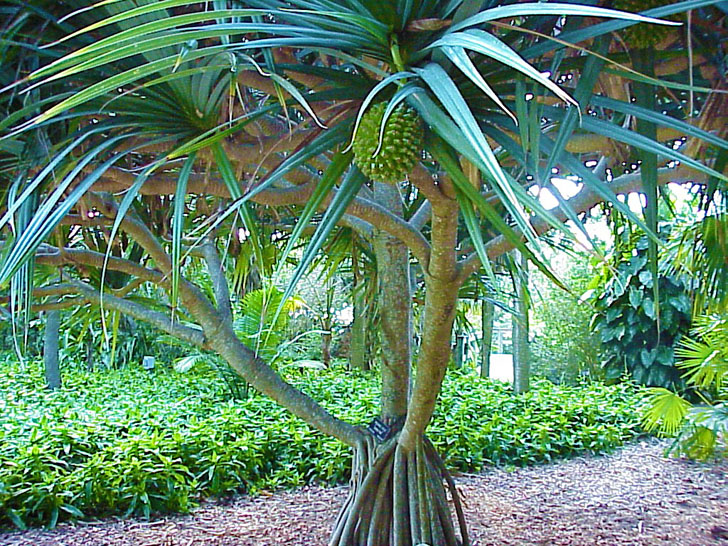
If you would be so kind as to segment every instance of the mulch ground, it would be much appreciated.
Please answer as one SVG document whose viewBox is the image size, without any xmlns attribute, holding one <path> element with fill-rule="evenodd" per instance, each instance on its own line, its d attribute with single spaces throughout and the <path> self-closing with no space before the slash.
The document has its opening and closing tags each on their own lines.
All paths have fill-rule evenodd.
<svg viewBox="0 0 728 546">
<path fill-rule="evenodd" d="M 642 441 L 609 456 L 577 458 L 557 463 L 512 471 L 491 470 L 478 475 L 458 475 L 458 484 L 465 499 L 473 546 L 527 545 L 676 546 L 728 545 L 728 463 L 706 464 L 663 457 L 664 442 Z M 306 488 L 256 497 L 206 503 L 191 514 L 148 521 L 132 520 L 63 524 L 53 531 L 37 530 L 0 534 L 0 546 L 232 546 L 325 545 L 338 508 L 344 502 L 345 488 Z"/>
</svg>

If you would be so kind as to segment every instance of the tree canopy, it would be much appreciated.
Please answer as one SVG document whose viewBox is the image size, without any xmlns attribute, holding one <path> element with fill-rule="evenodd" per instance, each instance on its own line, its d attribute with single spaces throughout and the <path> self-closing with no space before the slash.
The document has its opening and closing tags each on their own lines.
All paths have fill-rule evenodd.
<svg viewBox="0 0 728 546">
<path fill-rule="evenodd" d="M 425 434 L 451 355 L 450 341 L 459 288 L 477 272 L 488 286 L 494 259 L 514 248 L 558 283 L 542 256 L 540 235 L 569 223 L 580 230 L 582 213 L 604 201 L 648 233 L 651 256 L 658 245 L 656 208 L 662 184 L 695 183 L 709 204 L 726 188 L 726 8 L 717 0 L 688 0 L 652 8 L 639 15 L 585 3 L 416 0 L 261 0 L 198 2 L 179 0 L 109 0 L 84 6 L 36 0 L 4 4 L 2 83 L 0 161 L 3 194 L 0 286 L 9 286 L 7 303 L 17 313 L 85 305 L 103 306 L 147 322 L 177 338 L 221 356 L 254 387 L 318 429 L 355 448 L 352 490 L 330 544 L 468 544 L 467 530 L 452 479 Z M 344 422 L 286 382 L 235 334 L 232 301 L 239 296 L 227 272 L 276 267 L 266 253 L 275 233 L 285 232 L 285 244 L 273 260 L 283 264 L 304 237 L 307 242 L 283 301 L 339 226 L 345 226 L 370 244 L 376 257 L 382 352 L 382 434 L 378 437 L 354 423 Z M 413 351 L 411 273 L 426 287 L 422 339 Z M 580 185 L 580 192 L 567 200 L 551 181 L 555 173 Z M 637 190 L 645 195 L 644 214 L 636 214 L 617 196 Z M 148 282 L 166 294 L 157 301 L 135 297 L 135 291 Z M 183 264 L 196 260 L 206 266 L 206 282 L 185 274 Z M 559 200 L 559 208 L 548 212 L 536 196 L 547 189 Z M 452 522 L 442 481 L 454 496 L 458 532 Z M 652 25 L 666 32 L 634 34 L 635 25 Z M 420 268 L 412 273 L 410 255 Z"/>
</svg>

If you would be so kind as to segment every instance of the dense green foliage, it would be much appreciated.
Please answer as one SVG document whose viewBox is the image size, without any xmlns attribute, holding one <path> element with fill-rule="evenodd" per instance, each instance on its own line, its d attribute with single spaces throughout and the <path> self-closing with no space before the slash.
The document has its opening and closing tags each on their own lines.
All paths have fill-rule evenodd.
<svg viewBox="0 0 728 546">
<path fill-rule="evenodd" d="M 691 302 L 686 278 L 680 275 L 658 274 L 658 286 L 659 306 L 654 303 L 654 273 L 650 268 L 647 253 L 647 237 L 642 237 L 634 247 L 626 246 L 616 260 L 616 271 L 608 274 L 608 280 L 604 289 L 595 302 L 597 312 L 591 324 L 600 335 L 607 355 L 604 362 L 607 379 L 616 379 L 628 372 L 637 383 L 650 386 L 680 388 L 683 384 L 680 372 L 675 366 L 675 349 L 681 337 L 689 331 L 691 315 Z"/>
<path fill-rule="evenodd" d="M 586 290 L 592 274 L 587 255 L 568 259 L 567 270 L 562 273 L 562 277 L 571 292 L 567 292 L 550 282 L 541 272 L 534 272 L 532 290 L 532 327 L 533 337 L 529 346 L 532 357 L 531 370 L 533 374 L 546 377 L 552 381 L 572 383 L 584 378 L 601 379 L 604 373 L 601 368 L 602 350 L 600 335 L 589 328 L 589 323 L 594 310 L 590 302 L 580 299 Z"/>
<path fill-rule="evenodd" d="M 728 370 L 728 312 L 699 315 L 695 320 L 690 336 L 683 338 L 675 353 L 679 359 L 678 367 L 684 369 L 687 385 L 700 390 L 701 403 L 693 405 L 679 394 L 660 388 L 652 389 L 644 421 L 646 428 L 677 438 L 670 449 L 694 458 L 703 459 L 728 454 L 726 443 L 728 430 L 728 385 L 725 380 Z"/>
<path fill-rule="evenodd" d="M 148 514 L 158 511 L 186 511 L 197 497 L 296 485 L 312 481 L 338 483 L 348 479 L 349 451 L 345 446 L 316 432 L 264 397 L 232 400 L 214 372 L 185 374 L 163 371 L 153 374 L 128 368 L 105 373 L 67 370 L 64 374 L 64 388 L 55 392 L 44 391 L 40 362 L 22 366 L 11 361 L 3 365 L 4 380 L 0 400 L 0 520 L 3 525 L 53 524 L 60 519 L 118 514 Z M 531 392 L 517 398 L 505 384 L 482 380 L 471 374 L 455 374 L 445 385 L 441 407 L 430 430 L 434 440 L 453 468 L 477 470 L 488 464 L 529 464 L 581 452 L 607 450 L 638 434 L 640 394 L 627 385 L 609 387 L 597 384 L 561 388 L 547 382 L 536 382 Z M 364 425 L 377 413 L 379 388 L 374 375 L 354 374 L 337 369 L 320 372 L 291 372 L 289 379 L 321 401 L 336 414 Z"/>
</svg>

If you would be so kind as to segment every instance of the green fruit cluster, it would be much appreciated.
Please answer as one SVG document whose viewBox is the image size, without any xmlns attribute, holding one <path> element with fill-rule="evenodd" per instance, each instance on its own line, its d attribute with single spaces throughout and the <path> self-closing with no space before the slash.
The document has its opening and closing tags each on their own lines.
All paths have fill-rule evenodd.
<svg viewBox="0 0 728 546">
<path fill-rule="evenodd" d="M 644 23 L 638 23 L 623 30 L 623 35 L 627 44 L 630 48 L 643 49 L 653 47 L 662 41 L 672 29 L 668 26 Z M 614 9 L 634 13 L 638 13 L 650 9 L 660 7 L 672 3 L 670 0 L 615 0 L 614 5 Z"/>
<path fill-rule="evenodd" d="M 414 167 L 420 156 L 423 138 L 423 129 L 417 112 L 404 105 L 398 106 L 387 119 L 380 147 L 379 142 L 380 130 L 387 104 L 380 103 L 370 108 L 362 117 L 353 145 L 354 162 L 365 175 L 375 182 L 400 183 Z"/>
</svg>

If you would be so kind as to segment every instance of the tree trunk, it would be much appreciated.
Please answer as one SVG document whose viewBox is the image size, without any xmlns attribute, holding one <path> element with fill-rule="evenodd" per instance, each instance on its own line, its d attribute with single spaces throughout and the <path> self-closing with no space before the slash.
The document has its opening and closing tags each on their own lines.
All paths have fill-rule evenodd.
<svg viewBox="0 0 728 546">
<path fill-rule="evenodd" d="M 353 369 L 370 370 L 370 366 L 366 341 L 366 335 L 367 315 L 365 305 L 365 299 L 361 290 L 356 290 L 353 296 L 353 320 L 351 328 L 350 357 L 350 367 Z"/>
<path fill-rule="evenodd" d="M 321 338 L 321 343 L 322 359 L 324 364 L 328 369 L 331 365 L 332 360 L 331 349 L 333 336 L 332 332 L 333 326 L 333 313 L 332 313 L 335 288 L 335 284 L 328 279 L 326 287 L 325 302 L 326 307 L 322 321 L 324 333 Z"/>
<path fill-rule="evenodd" d="M 528 324 L 529 319 L 528 306 L 528 273 L 526 257 L 518 253 L 520 264 L 520 276 L 517 272 L 514 277 L 514 285 L 516 296 L 515 313 L 513 317 L 513 360 L 514 382 L 514 391 L 519 394 L 529 391 L 530 373 L 530 354 L 528 340 L 529 329 Z"/>
<path fill-rule="evenodd" d="M 425 308 L 425 327 L 418 362 L 418 372 L 404 427 L 400 432 L 401 421 L 395 422 L 392 436 L 378 445 L 371 436 L 355 451 L 350 492 L 337 520 L 329 546 L 467 546 L 469 541 L 463 509 L 455 484 L 435 449 L 423 433 L 430 420 L 451 353 L 451 336 L 458 290 L 457 283 L 429 277 Z M 455 522 L 450 510 L 446 486 L 455 507 Z"/>
<path fill-rule="evenodd" d="M 370 437 L 356 450 L 350 494 L 338 518 L 329 546 L 451 546 L 468 545 L 469 541 L 461 504 L 453 481 L 431 443 L 425 438 L 425 431 L 431 419 L 452 352 L 451 338 L 459 287 L 454 240 L 457 232 L 457 203 L 444 197 L 432 214 L 432 250 L 429 262 L 423 269 L 426 283 L 424 323 L 415 379 L 403 425 L 401 420 L 394 421 L 392 436 L 379 445 Z M 444 484 L 446 482 L 455 507 L 459 536 L 449 508 Z M 386 276 L 380 279 L 380 290 L 386 293 L 393 286 Z M 388 390 L 393 386 L 383 382 L 383 410 L 386 409 Z M 380 303 L 383 310 L 391 311 L 391 300 Z M 403 341 L 402 331 L 388 333 L 394 340 L 397 333 Z M 391 256 L 392 245 L 387 245 L 386 256 Z M 383 375 L 392 371 L 382 366 Z M 411 301 L 406 310 L 411 311 Z"/>
<path fill-rule="evenodd" d="M 61 387 L 61 378 L 59 362 L 59 342 L 60 314 L 60 310 L 51 310 L 47 312 L 46 319 L 44 342 L 44 359 L 45 375 L 47 383 L 49 389 L 54 390 Z"/>
<path fill-rule="evenodd" d="M 380 445 L 369 441 L 355 451 L 350 494 L 336 522 L 329 546 L 463 546 L 469 544 L 463 508 L 453 479 L 433 446 L 427 438 L 420 438 L 411 451 L 399 444 L 398 437 L 394 436 Z M 455 510 L 458 531 L 456 531 L 445 487 L 450 493 Z"/>
<path fill-rule="evenodd" d="M 482 329 L 481 346 L 481 377 L 485 378 L 489 378 L 490 372 L 490 359 L 492 347 L 493 328 L 494 318 L 494 304 L 484 298 L 481 303 L 481 325 Z"/>
<path fill-rule="evenodd" d="M 331 365 L 331 346 L 332 338 L 331 334 L 330 325 L 326 320 L 324 324 L 324 330 L 329 333 L 323 333 L 321 339 L 321 343 L 322 361 L 326 368 L 329 368 Z"/>
<path fill-rule="evenodd" d="M 381 339 L 381 369 L 382 381 L 381 414 L 385 423 L 390 424 L 406 416 L 410 389 L 411 347 L 412 339 L 412 299 L 410 289 L 409 249 L 399 240 L 383 232 L 377 232 L 374 237 L 373 246 L 377 264 L 378 289 Z M 399 192 L 395 186 L 382 183 L 375 183 L 375 196 L 378 203 L 397 215 L 402 216 L 402 207 Z"/>
<path fill-rule="evenodd" d="M 85 355 L 87 371 L 93 371 L 94 367 L 93 337 L 92 331 L 90 327 L 87 331 L 86 336 L 84 336 Z"/>
<path fill-rule="evenodd" d="M 382 336 L 382 419 L 392 427 L 391 436 L 379 445 L 371 435 L 355 451 L 350 493 L 336 523 L 329 546 L 456 546 L 469 544 L 462 506 L 454 482 L 424 432 L 430 420 L 451 353 L 451 339 L 458 289 L 455 279 L 455 252 L 436 252 L 429 272 L 424 270 L 427 284 L 424 325 L 418 363 L 418 374 L 410 400 L 410 367 L 412 332 L 412 310 L 409 258 L 406 246 L 383 234 L 377 234 L 374 241 L 379 281 L 379 301 Z M 433 238 L 452 250 L 457 224 L 457 209 L 447 206 L 433 222 Z M 379 203 L 391 210 L 402 211 L 396 187 L 379 185 L 376 190 Z M 453 523 L 445 483 L 454 502 L 457 524 Z M 443 264 L 443 280 L 432 275 Z"/>
<path fill-rule="evenodd" d="M 455 336 L 455 340 L 456 338 L 454 351 L 455 351 L 453 360 L 455 369 L 460 369 L 464 366 L 466 348 L 465 343 L 466 337 L 463 333 L 459 332 Z"/>
<path fill-rule="evenodd" d="M 369 353 L 367 347 L 366 338 L 367 314 L 365 293 L 360 271 L 359 266 L 356 234 L 353 234 L 352 262 L 353 278 L 352 294 L 353 306 L 353 321 L 351 327 L 351 336 L 349 357 L 350 367 L 352 369 L 370 370 Z"/>
</svg>

